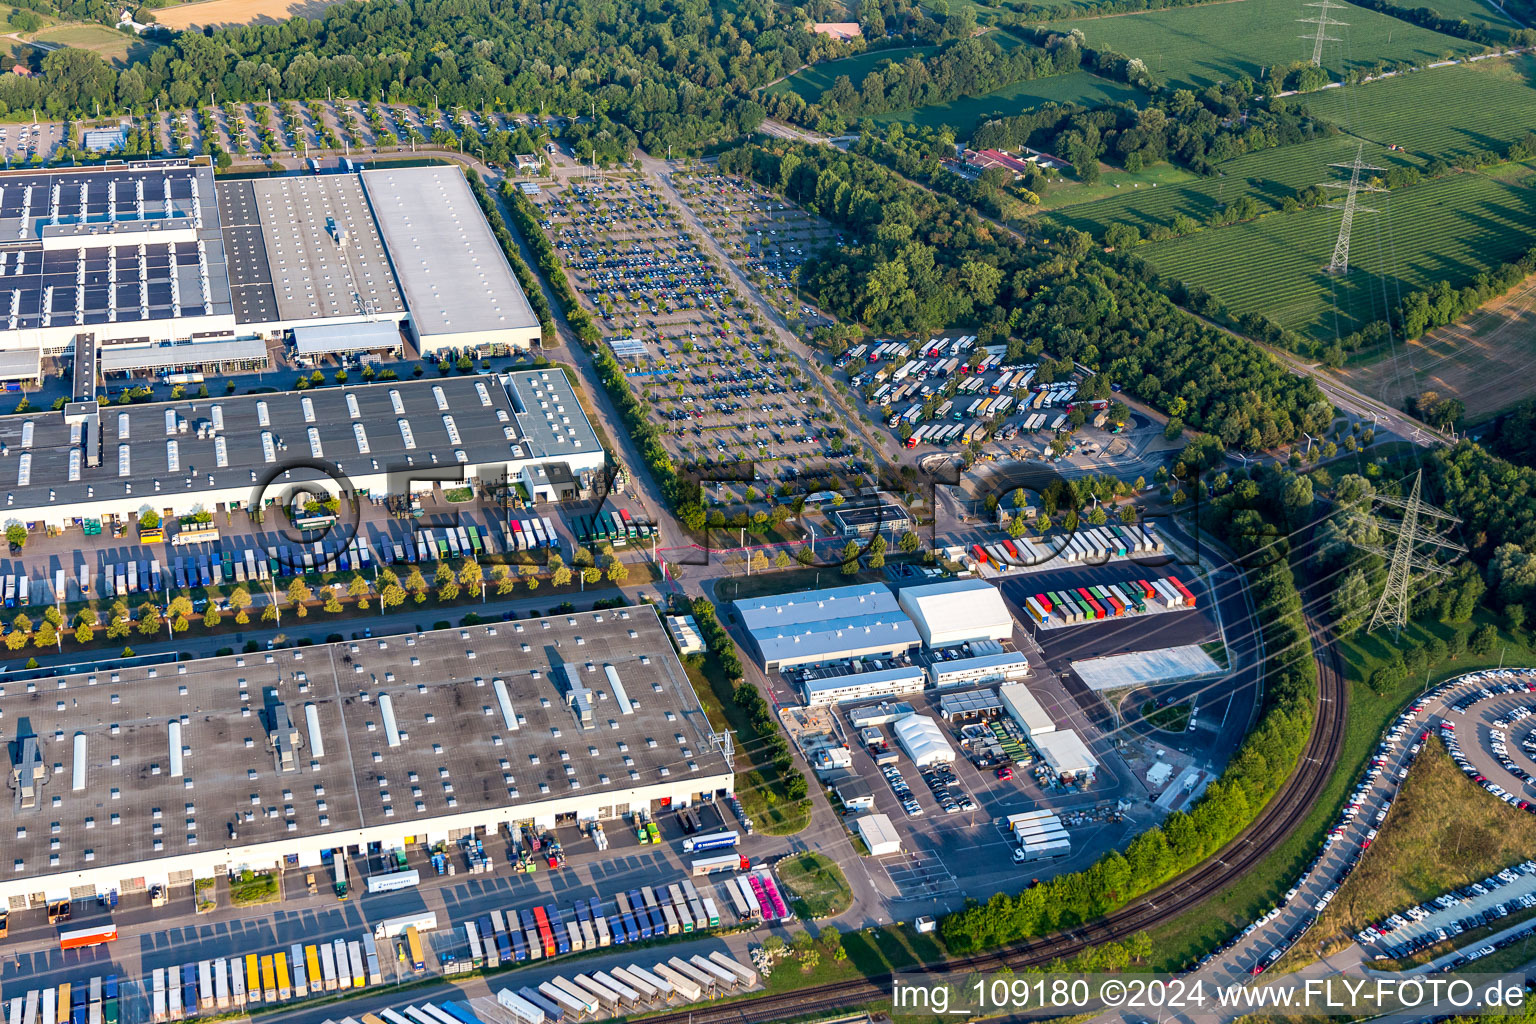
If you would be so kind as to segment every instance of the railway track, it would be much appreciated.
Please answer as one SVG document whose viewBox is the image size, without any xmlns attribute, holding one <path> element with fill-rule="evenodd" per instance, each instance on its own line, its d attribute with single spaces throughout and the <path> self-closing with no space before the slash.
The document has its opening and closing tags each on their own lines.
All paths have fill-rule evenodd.
<svg viewBox="0 0 1536 1024">
<path fill-rule="evenodd" d="M 1035 966 L 1076 955 L 1088 947 L 1122 939 L 1165 921 L 1216 896 L 1261 861 L 1291 835 L 1322 794 L 1338 760 L 1345 733 L 1347 689 L 1335 644 L 1314 618 L 1306 619 L 1319 671 L 1319 700 L 1314 726 L 1296 770 L 1250 826 L 1202 864 L 1097 921 L 1086 923 L 1044 939 L 985 954 L 956 958 L 932 968 L 965 973 Z M 647 1017 L 648 1024 L 759 1024 L 864 1005 L 888 996 L 895 973 Z"/>
</svg>

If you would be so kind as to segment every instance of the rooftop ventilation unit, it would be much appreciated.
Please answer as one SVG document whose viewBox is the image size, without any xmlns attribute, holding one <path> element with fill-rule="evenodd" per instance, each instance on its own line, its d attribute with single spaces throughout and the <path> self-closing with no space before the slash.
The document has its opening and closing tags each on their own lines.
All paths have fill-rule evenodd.
<svg viewBox="0 0 1536 1024">
<path fill-rule="evenodd" d="M 130 474 L 130 446 L 127 444 L 120 444 L 118 448 L 118 476 L 127 478 Z"/>
<path fill-rule="evenodd" d="M 395 389 L 390 389 L 389 394 L 394 412 L 398 416 L 404 415 L 405 411 L 404 405 L 399 391 Z"/>
<path fill-rule="evenodd" d="M 416 445 L 409 421 L 402 418 L 397 421 L 399 429 L 405 448 L 410 449 L 415 449 Z"/>
<path fill-rule="evenodd" d="M 273 435 L 270 431 L 262 431 L 260 435 L 264 461 L 267 463 L 271 463 L 275 462 L 276 450 Z"/>
<path fill-rule="evenodd" d="M 22 422 L 20 446 L 24 449 L 30 449 L 33 444 L 34 434 L 35 428 L 34 421 L 29 419 Z"/>
<path fill-rule="evenodd" d="M 47 782 L 46 771 L 37 739 L 34 734 L 16 739 L 17 758 L 12 769 L 12 784 L 17 796 L 17 806 L 21 809 L 32 809 L 38 806 L 38 789 Z"/>
<path fill-rule="evenodd" d="M 18 460 L 18 471 L 17 486 L 23 488 L 29 486 L 30 482 L 32 465 L 32 455 L 29 453 L 23 453 Z"/>
<path fill-rule="evenodd" d="M 270 427 L 270 419 L 268 403 L 264 401 L 259 401 L 256 405 L 257 416 L 259 425 L 263 427 Z"/>
<path fill-rule="evenodd" d="M 325 756 L 325 746 L 319 716 L 319 709 L 315 703 L 311 702 L 305 705 L 305 714 L 310 745 L 310 753 L 313 758 L 321 758 Z"/>
<path fill-rule="evenodd" d="M 364 426 L 360 423 L 354 423 L 353 426 L 354 435 L 358 450 L 360 454 L 370 454 L 370 447 Z"/>
<path fill-rule="evenodd" d="M 315 414 L 314 405 L 312 399 L 306 396 L 301 399 L 301 408 L 305 423 L 315 423 Z"/>
<path fill-rule="evenodd" d="M 616 669 L 612 664 L 605 664 L 604 669 L 611 687 L 614 699 L 622 714 L 628 715 L 634 712 L 633 704 L 629 698 Z"/>
<path fill-rule="evenodd" d="M 492 401 L 488 389 L 483 381 L 476 381 L 474 385 L 483 407 L 492 407 Z"/>
<path fill-rule="evenodd" d="M 355 419 L 360 416 L 360 412 L 358 403 L 355 394 L 347 393 L 345 397 L 346 403 L 350 416 Z"/>
<path fill-rule="evenodd" d="M 271 706 L 271 733 L 270 742 L 274 757 L 274 766 L 279 773 L 292 772 L 298 770 L 297 757 L 297 750 L 299 743 L 299 737 L 285 703 L 278 702 Z"/>
<path fill-rule="evenodd" d="M 212 429 L 215 431 L 224 431 L 224 420 L 222 406 L 216 404 L 211 407 L 211 417 Z"/>
<path fill-rule="evenodd" d="M 87 748 L 87 736 L 85 732 L 80 731 L 75 734 L 73 744 L 73 762 L 71 780 L 72 790 L 76 792 L 84 791 L 87 786 L 87 767 L 88 763 Z"/>
<path fill-rule="evenodd" d="M 313 458 L 319 459 L 323 457 L 323 449 L 318 429 L 310 426 L 307 430 L 308 441 Z"/>
<path fill-rule="evenodd" d="M 433 385 L 432 390 L 437 406 L 440 411 L 448 411 L 449 405 L 444 390 L 441 386 Z"/>
<path fill-rule="evenodd" d="M 506 728 L 510 731 L 517 731 L 519 727 L 514 709 L 512 705 L 507 687 L 504 679 L 498 678 L 492 680 L 496 697 Z"/>
<path fill-rule="evenodd" d="M 214 448 L 216 463 L 219 468 L 227 468 L 229 463 L 226 438 L 222 435 L 219 435 L 214 438 Z"/>
<path fill-rule="evenodd" d="M 168 732 L 170 775 L 174 777 L 184 777 L 183 746 L 183 733 L 181 724 L 179 720 L 174 720 L 169 723 Z"/>
<path fill-rule="evenodd" d="M 385 727 L 387 743 L 391 747 L 400 747 L 401 739 L 396 718 L 394 713 L 392 698 L 389 694 L 381 692 L 378 697 L 378 703 Z"/>
</svg>

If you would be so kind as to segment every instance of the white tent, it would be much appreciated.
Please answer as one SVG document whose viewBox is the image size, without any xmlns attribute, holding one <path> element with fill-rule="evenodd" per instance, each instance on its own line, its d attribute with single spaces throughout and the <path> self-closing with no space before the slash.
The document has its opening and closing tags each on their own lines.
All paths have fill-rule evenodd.
<svg viewBox="0 0 1536 1024">
<path fill-rule="evenodd" d="M 930 718 L 916 713 L 896 722 L 893 728 L 898 743 L 917 766 L 921 767 L 940 762 L 949 763 L 956 759 L 955 752 L 943 730 Z"/>
<path fill-rule="evenodd" d="M 1015 683 L 1001 686 L 998 690 L 999 696 L 1004 706 L 1017 723 L 1024 729 L 1026 736 L 1032 738 L 1055 731 L 1055 723 L 1025 684 Z"/>
<path fill-rule="evenodd" d="M 1075 730 L 1060 730 L 1046 734 L 1031 736 L 1031 742 L 1039 752 L 1047 767 L 1060 776 L 1076 778 L 1085 776 L 1091 778 L 1096 774 L 1099 763 Z"/>
<path fill-rule="evenodd" d="M 1014 622 L 996 586 L 982 580 L 962 579 L 904 588 L 898 595 L 898 603 L 915 624 L 924 643 L 930 647 L 944 647 L 982 639 L 1001 640 L 1012 636 Z"/>
<path fill-rule="evenodd" d="M 855 827 L 868 848 L 872 856 L 879 856 L 900 853 L 902 848 L 900 838 L 887 815 L 883 814 L 862 815 L 855 820 Z"/>
</svg>

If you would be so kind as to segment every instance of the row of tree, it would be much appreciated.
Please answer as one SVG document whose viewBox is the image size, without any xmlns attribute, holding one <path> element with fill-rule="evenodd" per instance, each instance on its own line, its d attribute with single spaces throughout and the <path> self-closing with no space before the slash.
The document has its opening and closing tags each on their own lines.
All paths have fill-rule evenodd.
<svg viewBox="0 0 1536 1024">
<path fill-rule="evenodd" d="M 744 715 L 750 727 L 750 735 L 741 736 L 744 745 L 750 744 L 751 759 L 757 764 L 771 766 L 776 785 L 770 782 L 770 791 L 776 789 L 784 798 L 794 801 L 806 799 L 809 788 L 806 776 L 794 766 L 793 755 L 768 703 L 753 684 L 745 681 L 741 664 L 730 636 L 718 619 L 713 605 L 707 598 L 697 597 L 691 602 L 691 611 L 711 656 L 716 659 L 732 689 L 732 700 Z"/>
<path fill-rule="evenodd" d="M 847 116 L 861 116 L 947 103 L 963 97 L 982 96 L 1015 83 L 1077 71 L 1081 54 L 1072 40 L 1063 40 L 1049 49 L 1018 45 L 1006 50 L 989 35 L 959 39 L 930 56 L 912 55 L 899 63 L 887 60 L 866 73 L 856 89 L 849 76 L 841 75 L 819 96 L 820 107 Z M 800 122 L 814 125 L 820 116 L 814 105 L 799 113 Z"/>
</svg>

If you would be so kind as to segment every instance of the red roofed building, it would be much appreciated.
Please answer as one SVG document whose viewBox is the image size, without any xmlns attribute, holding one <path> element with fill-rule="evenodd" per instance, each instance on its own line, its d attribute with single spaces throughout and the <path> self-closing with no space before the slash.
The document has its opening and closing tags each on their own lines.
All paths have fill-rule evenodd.
<svg viewBox="0 0 1536 1024">
<path fill-rule="evenodd" d="M 971 164 L 983 168 L 999 167 L 1008 170 L 1016 175 L 1021 175 L 1027 172 L 1031 166 L 1028 162 L 1001 151 L 988 149 L 980 151 L 972 151 L 967 154 L 967 159 Z"/>
<path fill-rule="evenodd" d="M 840 22 L 838 23 L 814 23 L 811 28 L 814 33 L 826 35 L 838 41 L 849 41 L 861 37 L 862 33 L 860 24 L 856 22 Z"/>
</svg>

